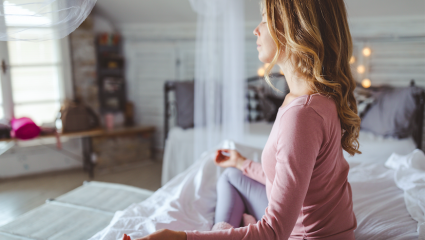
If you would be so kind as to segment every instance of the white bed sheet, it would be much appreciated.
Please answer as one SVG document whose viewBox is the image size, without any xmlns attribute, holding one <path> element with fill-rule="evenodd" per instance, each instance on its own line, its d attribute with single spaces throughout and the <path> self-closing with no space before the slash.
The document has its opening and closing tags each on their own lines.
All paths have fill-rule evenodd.
<svg viewBox="0 0 425 240">
<path fill-rule="evenodd" d="M 417 222 L 409 215 L 404 202 L 404 195 L 402 190 L 398 188 L 394 181 L 394 170 L 386 168 L 384 164 L 393 152 L 403 155 L 410 153 L 415 149 L 415 144 L 411 138 L 402 140 L 378 137 L 361 131 L 359 140 L 360 144 L 360 150 L 364 153 L 350 158 L 345 152 L 345 157 L 350 165 L 350 170 L 348 178 L 352 188 L 353 194 L 354 211 L 357 219 L 358 228 L 355 232 L 356 239 L 394 239 L 418 239 Z"/>
<path fill-rule="evenodd" d="M 174 127 L 169 132 L 165 145 L 162 172 L 162 178 L 161 180 L 162 186 L 164 185 L 173 178 L 187 169 L 196 161 L 193 156 L 194 150 L 194 128 L 187 129 L 183 129 L 179 127 Z M 241 144 L 262 149 L 265 145 L 272 127 L 272 123 L 264 122 L 255 122 L 246 124 L 245 129 L 244 141 Z"/>
<path fill-rule="evenodd" d="M 53 200 L 49 200 L 44 204 L 20 216 L 13 221 L 0 227 L 0 240 L 41 240 L 50 239 L 75 240 L 88 239 L 96 233 L 107 226 L 112 219 L 116 211 L 124 209 L 133 203 L 142 201 L 152 195 L 154 192 L 121 184 L 97 182 L 93 181 L 91 182 L 86 182 L 81 186 Z"/>
<path fill-rule="evenodd" d="M 393 153 L 390 158 L 386 161 L 385 166 L 395 170 L 395 182 L 398 187 L 404 191 L 404 198 L 407 209 L 411 217 L 418 222 L 417 226 L 417 230 L 422 239 L 425 239 L 425 155 L 423 151 L 416 149 L 412 153 L 403 156 Z"/>
<path fill-rule="evenodd" d="M 121 239 L 123 234 L 127 233 L 133 238 L 142 237 L 159 229 L 165 228 L 175 230 L 210 230 L 213 223 L 214 212 L 216 200 L 216 182 L 222 170 L 214 165 L 212 160 L 215 151 L 213 150 L 204 154 L 199 160 L 183 173 L 174 178 L 147 200 L 130 206 L 126 210 L 117 212 L 108 227 L 91 238 L 91 240 L 110 239 Z M 354 211 L 357 217 L 358 227 L 355 232 L 356 240 L 383 239 L 418 239 L 417 222 L 410 217 L 403 199 L 403 191 L 396 187 L 394 180 L 394 170 L 385 168 L 384 163 L 393 152 L 404 155 L 412 151 L 415 147 L 414 142 L 410 139 L 401 140 L 380 138 L 366 133 L 360 133 L 360 149 L 364 154 L 353 157 L 346 157 L 351 169 L 348 177 L 353 190 Z M 249 158 L 258 158 L 261 154 L 261 149 L 233 144 L 236 149 Z M 219 147 L 232 147 L 232 142 L 228 141 L 222 143 Z"/>
</svg>

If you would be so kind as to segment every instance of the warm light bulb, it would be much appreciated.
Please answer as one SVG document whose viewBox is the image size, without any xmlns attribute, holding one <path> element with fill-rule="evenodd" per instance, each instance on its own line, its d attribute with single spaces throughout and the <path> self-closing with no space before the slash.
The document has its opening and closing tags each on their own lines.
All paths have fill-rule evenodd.
<svg viewBox="0 0 425 240">
<path fill-rule="evenodd" d="M 265 74 L 265 69 L 261 67 L 262 68 L 259 68 L 257 72 L 258 76 L 263 77 Z"/>
<path fill-rule="evenodd" d="M 371 55 L 371 49 L 367 47 L 365 47 L 362 52 L 364 56 L 368 57 L 369 56 Z"/>
<path fill-rule="evenodd" d="M 271 63 L 265 63 L 264 66 L 265 69 L 267 69 L 270 64 Z"/>
<path fill-rule="evenodd" d="M 361 84 L 363 84 L 361 85 L 365 88 L 369 88 L 371 85 L 371 83 L 370 79 L 364 79 Z"/>
<path fill-rule="evenodd" d="M 363 65 L 359 65 L 357 68 L 357 72 L 361 74 L 363 74 L 365 71 L 365 67 Z"/>
<path fill-rule="evenodd" d="M 280 70 L 280 74 L 283 75 L 284 75 L 284 74 L 283 70 Z"/>
<path fill-rule="evenodd" d="M 356 60 L 354 56 L 352 56 L 349 61 L 349 64 L 351 64 L 355 63 L 355 59 Z"/>
</svg>

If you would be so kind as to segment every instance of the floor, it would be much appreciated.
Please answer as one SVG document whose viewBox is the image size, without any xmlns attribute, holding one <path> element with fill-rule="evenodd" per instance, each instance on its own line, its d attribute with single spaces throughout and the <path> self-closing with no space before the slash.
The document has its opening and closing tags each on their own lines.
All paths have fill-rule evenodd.
<svg viewBox="0 0 425 240">
<path fill-rule="evenodd" d="M 53 173 L 49 173 L 41 175 L 8 180 L 0 180 L 0 226 L 12 221 L 22 214 L 43 204 L 48 199 L 57 197 L 81 185 L 85 181 L 90 180 L 86 172 L 81 169 L 75 169 L 66 171 Z M 161 187 L 161 177 L 162 161 L 155 161 L 142 164 L 118 168 L 111 170 L 102 170 L 96 171 L 93 181 L 98 181 L 118 183 L 134 186 L 154 191 Z"/>
</svg>

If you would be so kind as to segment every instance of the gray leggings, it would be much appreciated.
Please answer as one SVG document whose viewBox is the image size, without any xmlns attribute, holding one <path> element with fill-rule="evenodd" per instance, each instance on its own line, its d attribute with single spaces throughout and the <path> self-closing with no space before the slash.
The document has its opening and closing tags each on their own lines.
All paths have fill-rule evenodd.
<svg viewBox="0 0 425 240">
<path fill-rule="evenodd" d="M 235 168 L 227 168 L 220 177 L 217 184 L 217 203 L 215 213 L 215 223 L 222 222 L 227 222 L 235 228 L 240 227 L 243 213 L 247 213 L 255 217 L 257 221 L 261 219 L 265 213 L 265 210 L 268 205 L 268 201 L 266 193 L 265 185 L 262 184 L 246 176 L 239 170 Z"/>
</svg>

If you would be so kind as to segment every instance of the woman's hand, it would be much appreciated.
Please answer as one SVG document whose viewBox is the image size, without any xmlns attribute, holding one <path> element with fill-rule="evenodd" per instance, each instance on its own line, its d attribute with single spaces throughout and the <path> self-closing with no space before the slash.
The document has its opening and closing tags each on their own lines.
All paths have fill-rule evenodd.
<svg viewBox="0 0 425 240">
<path fill-rule="evenodd" d="M 216 151 L 215 164 L 221 167 L 227 168 L 228 167 L 234 167 L 239 169 L 242 170 L 242 168 L 243 164 L 246 159 L 246 158 L 242 156 L 239 152 L 235 150 L 224 149 L 220 149 Z"/>
<path fill-rule="evenodd" d="M 141 238 L 135 240 L 166 240 L 187 240 L 187 236 L 185 232 L 179 232 L 166 229 L 161 229 L 163 230 L 159 230 L 149 235 L 142 238 Z M 130 236 L 129 236 L 125 234 L 124 235 L 122 240 L 131 240 Z"/>
</svg>

